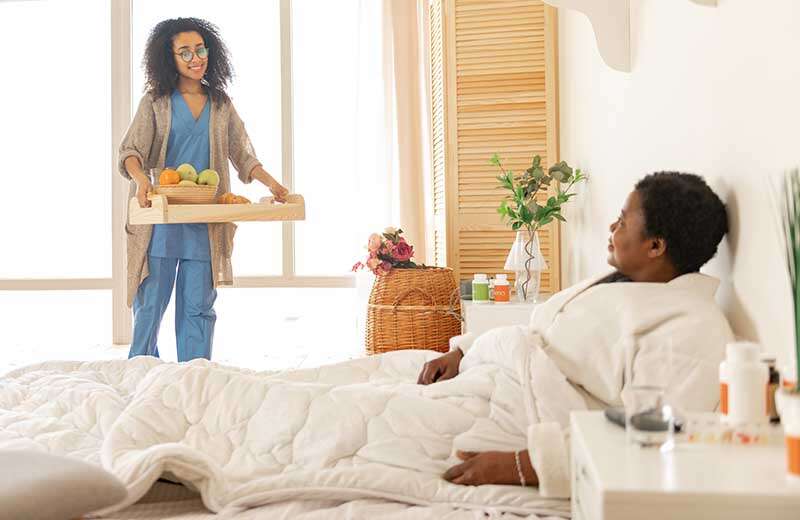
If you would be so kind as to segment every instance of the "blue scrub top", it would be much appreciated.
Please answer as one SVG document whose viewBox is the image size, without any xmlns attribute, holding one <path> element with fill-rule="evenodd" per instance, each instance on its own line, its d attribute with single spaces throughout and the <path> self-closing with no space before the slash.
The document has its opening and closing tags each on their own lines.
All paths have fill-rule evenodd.
<svg viewBox="0 0 800 520">
<path fill-rule="evenodd" d="M 209 129 L 210 109 L 210 102 L 208 99 L 199 118 L 195 120 L 182 95 L 176 89 L 171 96 L 171 126 L 168 140 L 165 166 L 174 168 L 184 163 L 188 163 L 195 167 L 198 173 L 205 169 L 209 168 L 210 158 Z M 159 257 L 210 261 L 210 248 L 207 224 L 155 224 L 149 248 L 149 255 Z"/>
</svg>

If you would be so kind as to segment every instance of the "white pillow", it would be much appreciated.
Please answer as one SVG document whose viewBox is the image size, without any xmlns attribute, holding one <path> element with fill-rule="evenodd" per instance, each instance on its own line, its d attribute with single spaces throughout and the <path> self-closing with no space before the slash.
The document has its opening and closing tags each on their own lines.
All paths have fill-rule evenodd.
<svg viewBox="0 0 800 520">
<path fill-rule="evenodd" d="M 127 492 L 123 484 L 114 476 L 100 467 L 74 459 L 32 451 L 0 450 L 0 517 L 17 520 L 59 520 L 73 519 L 88 513 L 112 506 L 126 498 Z"/>
</svg>

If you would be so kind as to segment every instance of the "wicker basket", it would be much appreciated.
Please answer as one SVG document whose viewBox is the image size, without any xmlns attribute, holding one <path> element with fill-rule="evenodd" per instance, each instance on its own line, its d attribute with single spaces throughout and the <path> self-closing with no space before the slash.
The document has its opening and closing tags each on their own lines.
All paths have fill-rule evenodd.
<svg viewBox="0 0 800 520">
<path fill-rule="evenodd" d="M 155 187 L 155 193 L 165 195 L 169 204 L 214 204 L 217 190 L 217 186 L 199 185 L 195 186 L 165 185 L 159 185 Z"/>
<path fill-rule="evenodd" d="M 427 268 L 394 269 L 388 274 L 377 278 L 371 292 L 367 315 L 366 350 L 369 355 L 405 349 L 422 349 L 446 352 L 449 348 L 449 339 L 461 333 L 461 309 L 459 293 L 452 269 L 445 268 L 425 267 Z"/>
</svg>

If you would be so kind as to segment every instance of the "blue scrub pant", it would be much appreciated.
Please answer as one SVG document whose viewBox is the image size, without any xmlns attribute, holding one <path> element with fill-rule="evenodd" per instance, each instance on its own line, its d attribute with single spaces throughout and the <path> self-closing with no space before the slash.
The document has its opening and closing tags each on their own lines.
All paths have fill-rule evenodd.
<svg viewBox="0 0 800 520">
<path fill-rule="evenodd" d="M 210 261 L 203 261 L 149 256 L 149 275 L 139 286 L 133 305 L 134 321 L 133 339 L 130 347 L 129 358 L 140 355 L 148 355 L 159 357 L 157 341 L 161 320 L 170 300 L 177 273 L 175 323 L 178 361 L 186 361 L 200 357 L 210 359 L 211 355 L 216 315 L 213 308 L 217 293 L 213 286 L 211 265 Z"/>
</svg>

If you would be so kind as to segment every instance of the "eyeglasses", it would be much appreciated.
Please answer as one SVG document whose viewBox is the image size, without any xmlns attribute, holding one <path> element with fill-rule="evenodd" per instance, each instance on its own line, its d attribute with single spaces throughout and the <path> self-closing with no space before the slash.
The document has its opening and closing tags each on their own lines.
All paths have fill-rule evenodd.
<svg viewBox="0 0 800 520">
<path fill-rule="evenodd" d="M 175 54 L 181 57 L 182 60 L 187 63 L 191 62 L 195 55 L 202 60 L 207 59 L 209 51 L 208 47 L 198 47 L 194 52 L 189 49 L 185 49 L 180 52 Z"/>
</svg>

